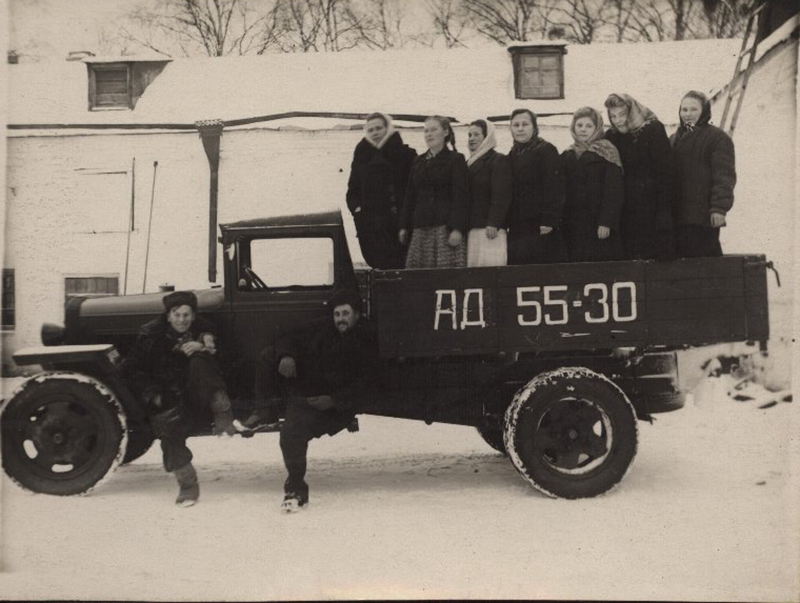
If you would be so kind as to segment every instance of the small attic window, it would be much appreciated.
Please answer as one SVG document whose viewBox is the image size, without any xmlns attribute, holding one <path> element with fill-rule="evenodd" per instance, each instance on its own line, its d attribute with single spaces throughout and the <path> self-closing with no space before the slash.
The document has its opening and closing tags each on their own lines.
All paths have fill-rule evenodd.
<svg viewBox="0 0 800 603">
<path fill-rule="evenodd" d="M 566 52 L 564 45 L 533 45 L 531 46 L 515 46 L 508 49 L 512 56 L 512 62 L 514 71 L 515 97 L 519 99 L 564 99 L 564 66 L 563 56 Z"/>
<path fill-rule="evenodd" d="M 132 102 L 130 68 L 126 63 L 89 64 L 89 101 L 90 109 L 114 109 L 119 108 L 132 109 Z"/>
</svg>

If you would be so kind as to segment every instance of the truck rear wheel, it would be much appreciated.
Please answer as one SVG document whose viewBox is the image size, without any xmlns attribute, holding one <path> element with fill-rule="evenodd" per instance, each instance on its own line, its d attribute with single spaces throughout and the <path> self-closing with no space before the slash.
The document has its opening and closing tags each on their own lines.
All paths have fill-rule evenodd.
<svg viewBox="0 0 800 603">
<path fill-rule="evenodd" d="M 604 493 L 620 482 L 629 468 L 636 454 L 638 433 L 635 411 L 622 390 L 607 378 L 583 367 L 571 367 L 542 373 L 517 392 L 505 415 L 505 445 L 513 464 L 525 479 L 536 488 L 549 496 L 573 499 L 594 496 Z"/>
<path fill-rule="evenodd" d="M 2 464 L 7 474 L 23 488 L 39 493 L 59 495 L 85 494 L 114 471 L 125 455 L 127 442 L 125 413 L 112 392 L 97 380 L 77 373 L 57 372 L 39 375 L 24 382 L 4 406 L 0 420 L 2 427 Z"/>
</svg>

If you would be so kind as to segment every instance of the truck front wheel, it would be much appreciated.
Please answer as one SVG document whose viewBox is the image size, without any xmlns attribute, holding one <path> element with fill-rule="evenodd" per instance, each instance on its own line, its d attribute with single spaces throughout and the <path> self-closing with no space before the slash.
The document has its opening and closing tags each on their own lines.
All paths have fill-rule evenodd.
<svg viewBox="0 0 800 603">
<path fill-rule="evenodd" d="M 536 488 L 549 496 L 573 499 L 599 495 L 609 490 L 623 479 L 636 454 L 638 433 L 635 411 L 622 390 L 607 378 L 584 367 L 571 367 L 547 372 L 539 375 L 517 392 L 505 415 L 505 445 L 513 464 L 525 479 Z"/>
<path fill-rule="evenodd" d="M 2 428 L 2 464 L 7 474 L 22 487 L 35 492 L 58 495 L 72 495 L 86 493 L 105 477 L 113 472 L 125 456 L 127 439 L 125 415 L 121 406 L 112 392 L 98 380 L 79 374 L 66 372 L 43 373 L 24 382 L 2 409 L 0 424 Z"/>
</svg>

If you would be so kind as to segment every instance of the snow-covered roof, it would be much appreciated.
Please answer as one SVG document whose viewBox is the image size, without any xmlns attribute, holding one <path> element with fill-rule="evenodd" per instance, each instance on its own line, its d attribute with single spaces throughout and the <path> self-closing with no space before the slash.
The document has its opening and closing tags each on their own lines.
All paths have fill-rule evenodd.
<svg viewBox="0 0 800 603">
<path fill-rule="evenodd" d="M 731 78 L 741 42 L 735 39 L 653 43 L 570 45 L 564 58 L 565 98 L 558 100 L 516 100 L 511 55 L 506 48 L 431 50 L 362 51 L 184 59 L 172 60 L 143 93 L 134 110 L 89 111 L 87 100 L 87 69 L 84 63 L 63 61 L 9 66 L 9 124 L 116 124 L 191 123 L 203 119 L 231 120 L 293 111 L 367 113 L 378 110 L 392 114 L 444 114 L 465 122 L 479 117 L 505 115 L 517 107 L 528 107 L 540 114 L 569 113 L 586 104 L 599 108 L 610 92 L 627 92 L 642 102 L 668 123 L 676 120 L 678 100 L 688 89 L 713 90 Z"/>
</svg>

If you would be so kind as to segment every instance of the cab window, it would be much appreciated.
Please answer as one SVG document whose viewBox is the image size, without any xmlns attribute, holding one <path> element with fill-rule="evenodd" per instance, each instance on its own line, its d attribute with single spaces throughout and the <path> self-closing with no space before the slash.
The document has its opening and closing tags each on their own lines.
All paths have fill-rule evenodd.
<svg viewBox="0 0 800 603">
<path fill-rule="evenodd" d="M 334 283 L 334 247 L 332 239 L 325 237 L 316 237 L 255 239 L 248 242 L 245 249 L 240 249 L 240 265 L 238 285 L 240 290 L 249 291 L 258 291 L 307 288 L 331 288 Z"/>
</svg>

